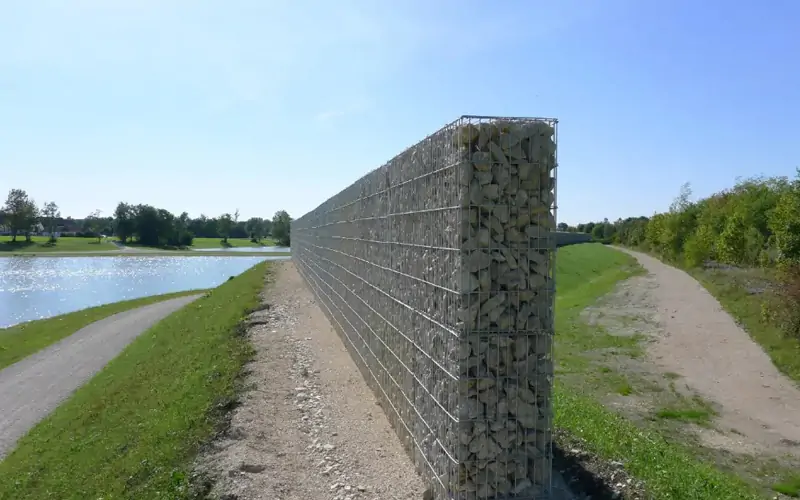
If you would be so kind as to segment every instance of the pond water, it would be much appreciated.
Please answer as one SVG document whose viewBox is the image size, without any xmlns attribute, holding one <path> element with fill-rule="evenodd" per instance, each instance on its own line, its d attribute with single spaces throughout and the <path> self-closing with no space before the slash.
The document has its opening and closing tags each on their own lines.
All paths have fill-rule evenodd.
<svg viewBox="0 0 800 500">
<path fill-rule="evenodd" d="M 0 328 L 31 320 L 49 317 L 103 304 L 153 295 L 218 286 L 232 276 L 238 275 L 263 260 L 281 260 L 287 257 L 254 256 L 250 257 L 221 257 L 217 256 L 199 257 L 143 256 L 109 257 L 0 257 Z"/>
<path fill-rule="evenodd" d="M 211 248 L 195 249 L 192 251 L 203 252 L 213 251 L 216 252 L 222 251 L 227 252 L 253 252 L 264 253 L 287 252 L 291 252 L 291 248 L 287 247 L 269 246 L 265 246 L 263 247 L 245 247 Z"/>
</svg>

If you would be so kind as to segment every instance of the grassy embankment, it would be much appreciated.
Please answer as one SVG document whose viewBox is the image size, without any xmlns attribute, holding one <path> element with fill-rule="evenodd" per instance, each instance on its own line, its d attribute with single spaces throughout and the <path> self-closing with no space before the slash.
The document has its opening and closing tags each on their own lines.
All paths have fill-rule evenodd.
<svg viewBox="0 0 800 500">
<path fill-rule="evenodd" d="M 194 238 L 191 248 L 181 247 L 174 247 L 170 246 L 164 247 L 153 247 L 142 245 L 134 241 L 129 241 L 124 245 L 134 248 L 141 248 L 161 250 L 169 250 L 174 251 L 200 249 L 218 249 L 223 250 L 227 248 L 252 248 L 256 250 L 266 246 L 275 246 L 274 240 L 267 238 L 263 239 L 260 243 L 255 243 L 246 238 L 230 238 L 224 243 L 221 238 Z"/>
<path fill-rule="evenodd" d="M 259 248 L 265 246 L 275 246 L 276 244 L 274 240 L 267 238 L 262 239 L 261 243 L 254 243 L 250 240 L 246 238 L 229 238 L 227 244 L 223 244 L 221 238 L 194 238 L 192 246 L 193 249 L 217 248 L 248 247 Z"/>
<path fill-rule="evenodd" d="M 201 444 L 210 438 L 217 429 L 222 415 L 235 400 L 237 375 L 252 352 L 250 345 L 240 333 L 240 321 L 259 304 L 258 295 L 263 286 L 267 264 L 262 263 L 213 290 L 207 295 L 166 318 L 136 339 L 116 358 L 69 399 L 19 441 L 17 448 L 0 463 L 0 499 L 45 498 L 71 499 L 104 498 L 181 499 L 190 497 L 189 478 L 192 460 Z"/>
<path fill-rule="evenodd" d="M 7 255 L 21 255 L 47 257 L 65 257 L 90 255 L 95 257 L 126 256 L 140 256 L 145 252 L 125 251 L 121 250 L 108 239 L 99 243 L 96 238 L 60 237 L 55 244 L 49 242 L 47 237 L 32 237 L 32 242 L 28 243 L 24 241 L 24 237 L 19 237 L 17 242 L 11 243 L 11 237 L 0 237 L 0 256 Z M 264 256 L 259 250 L 265 246 L 275 246 L 275 242 L 268 238 L 263 239 L 261 245 L 253 243 L 248 239 L 229 239 L 229 245 L 223 245 L 219 238 L 195 238 L 193 247 L 186 249 L 150 247 L 141 246 L 135 243 L 127 243 L 126 246 L 147 251 L 146 256 Z M 252 248 L 253 252 L 226 252 L 225 248 Z M 269 256 L 289 256 L 290 252 L 270 252 Z M 193 249 L 218 249 L 219 252 L 208 251 L 194 252 Z"/>
<path fill-rule="evenodd" d="M 71 252 L 67 251 L 59 252 L 35 253 L 11 253 L 5 255 L 23 256 L 47 258 L 72 257 L 91 257 L 95 258 L 104 257 L 196 257 L 200 258 L 205 257 L 219 256 L 232 257 L 263 257 L 267 256 L 272 257 L 287 257 L 291 255 L 291 252 L 272 252 L 266 253 L 255 249 L 252 251 L 245 251 L 231 252 L 222 250 L 216 251 L 204 251 L 200 252 L 191 250 L 149 250 L 140 252 L 132 251 L 112 251 L 94 252 L 90 253 L 86 252 Z M 6 256 L 0 254 L 0 258 Z"/>
<path fill-rule="evenodd" d="M 18 236 L 17 241 L 12 243 L 10 236 L 0 236 L 0 255 L 5 252 L 16 253 L 40 253 L 63 252 L 89 252 L 112 251 L 118 248 L 109 241 L 98 242 L 97 238 L 60 237 L 55 244 L 49 242 L 49 238 L 45 236 L 33 236 L 31 242 L 26 242 L 24 236 Z"/>
<path fill-rule="evenodd" d="M 570 437 L 580 439 L 589 450 L 604 459 L 622 462 L 632 476 L 645 482 L 650 499 L 703 500 L 754 499 L 759 497 L 755 489 L 741 480 L 714 467 L 711 463 L 698 458 L 695 448 L 665 435 L 657 423 L 631 421 L 604 406 L 602 400 L 605 391 L 625 384 L 624 376 L 609 369 L 600 370 L 592 361 L 589 353 L 607 351 L 638 355 L 640 338 L 633 336 L 613 336 L 598 326 L 588 326 L 580 314 L 604 295 L 612 291 L 617 282 L 641 272 L 635 260 L 624 254 L 597 244 L 587 244 L 567 247 L 559 250 L 557 265 L 558 294 L 556 301 L 556 354 L 558 363 L 555 394 L 556 426 Z"/>
<path fill-rule="evenodd" d="M 115 314 L 146 305 L 178 297 L 206 292 L 206 289 L 181 292 L 152 296 L 103 305 L 49 318 L 31 321 L 5 328 L 0 328 L 0 370 L 38 351 L 71 335 L 87 325 Z"/>
</svg>

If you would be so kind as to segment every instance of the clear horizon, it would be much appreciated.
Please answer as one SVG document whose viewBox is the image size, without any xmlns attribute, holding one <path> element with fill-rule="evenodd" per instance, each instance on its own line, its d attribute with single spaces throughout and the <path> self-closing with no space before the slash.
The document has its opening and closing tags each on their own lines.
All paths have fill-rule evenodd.
<svg viewBox="0 0 800 500">
<path fill-rule="evenodd" d="M 360 0 L 331 3 L 243 0 L 227 4 L 146 0 L 118 3 L 90 0 L 28 2 L 9 0 L 0 6 L 0 176 L 2 196 L 11 188 L 24 188 L 37 203 L 56 201 L 63 215 L 81 219 L 97 208 L 109 217 L 119 201 L 150 204 L 177 213 L 214 217 L 240 209 L 242 219 L 271 216 L 280 209 L 297 218 L 444 124 L 464 114 L 548 116 L 559 118 L 559 222 L 570 223 L 644 215 L 666 210 L 684 182 L 690 182 L 696 198 L 733 186 L 737 177 L 794 175 L 799 153 L 800 70 L 791 61 L 800 50 L 800 3 L 782 0 L 758 6 L 720 1 L 648 3 L 625 0 L 503 1 L 492 4 L 446 0 L 432 4 L 414 0 L 398 4 Z"/>
</svg>

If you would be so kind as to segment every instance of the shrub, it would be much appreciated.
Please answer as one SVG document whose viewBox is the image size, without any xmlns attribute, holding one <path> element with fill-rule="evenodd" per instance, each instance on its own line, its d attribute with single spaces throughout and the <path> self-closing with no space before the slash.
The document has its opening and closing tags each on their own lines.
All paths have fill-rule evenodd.
<svg viewBox="0 0 800 500">
<path fill-rule="evenodd" d="M 800 260 L 800 194 L 797 188 L 784 192 L 779 199 L 774 209 L 771 211 L 768 222 L 769 227 L 773 234 L 775 245 L 780 253 L 780 258 L 795 261 Z"/>
<path fill-rule="evenodd" d="M 788 260 L 782 262 L 779 267 L 777 286 L 777 300 L 772 312 L 771 316 L 787 337 L 800 340 L 800 264 Z"/>
</svg>

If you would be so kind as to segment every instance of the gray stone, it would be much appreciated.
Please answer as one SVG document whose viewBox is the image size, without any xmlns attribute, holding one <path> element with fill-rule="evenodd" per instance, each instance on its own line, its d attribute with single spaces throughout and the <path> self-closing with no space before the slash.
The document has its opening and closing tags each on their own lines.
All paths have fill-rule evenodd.
<svg viewBox="0 0 800 500">
<path fill-rule="evenodd" d="M 553 121 L 517 119 L 463 119 L 438 131 L 292 223 L 293 260 L 340 334 L 423 476 L 431 482 L 430 498 L 443 499 L 533 498 L 549 488 L 551 463 L 553 292 L 552 274 L 556 221 L 554 216 L 556 151 Z"/>
</svg>

